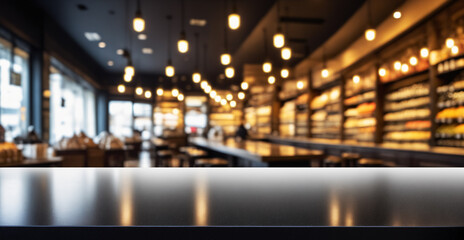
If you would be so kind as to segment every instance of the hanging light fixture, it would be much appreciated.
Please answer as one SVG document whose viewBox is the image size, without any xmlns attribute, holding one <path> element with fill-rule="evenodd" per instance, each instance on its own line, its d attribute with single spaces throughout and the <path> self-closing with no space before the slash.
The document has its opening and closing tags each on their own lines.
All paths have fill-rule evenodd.
<svg viewBox="0 0 464 240">
<path fill-rule="evenodd" d="M 129 54 L 128 59 L 128 63 L 124 70 L 124 74 L 127 75 L 128 75 L 132 77 L 135 75 L 135 68 L 133 67 L 132 60 Z"/>
<path fill-rule="evenodd" d="M 241 85 L 242 90 L 247 90 L 249 86 L 250 85 L 246 82 L 242 82 Z"/>
<path fill-rule="evenodd" d="M 426 47 L 422 47 L 420 50 L 420 54 L 421 58 L 427 58 L 429 55 L 429 49 Z"/>
<path fill-rule="evenodd" d="M 124 93 L 125 91 L 125 86 L 123 84 L 119 84 L 117 88 L 118 92 L 120 93 Z"/>
<path fill-rule="evenodd" d="M 282 31 L 280 24 L 280 1 L 277 1 L 277 30 L 273 37 L 273 43 L 275 48 L 282 48 L 285 44 L 285 37 Z"/>
<path fill-rule="evenodd" d="M 400 61 L 395 61 L 393 67 L 394 65 L 394 69 L 398 71 L 401 70 L 402 65 Z"/>
<path fill-rule="evenodd" d="M 148 91 L 145 91 L 145 98 L 149 99 L 150 98 L 152 97 L 152 94 L 150 90 L 146 90 Z"/>
<path fill-rule="evenodd" d="M 225 74 L 227 78 L 233 78 L 235 74 L 235 71 L 233 67 L 230 66 L 225 69 Z"/>
<path fill-rule="evenodd" d="M 386 76 L 387 70 L 384 68 L 379 68 L 378 72 L 379 76 L 383 77 Z"/>
<path fill-rule="evenodd" d="M 228 16 L 228 24 L 230 29 L 235 30 L 239 28 L 241 23 L 241 18 L 239 14 L 237 12 L 236 0 L 234 0 L 233 3 L 232 11 Z"/>
<path fill-rule="evenodd" d="M 201 75 L 199 71 L 199 58 L 200 54 L 199 45 L 199 34 L 197 33 L 195 33 L 195 38 L 196 50 L 195 54 L 196 58 L 195 65 L 195 70 L 193 74 L 192 75 L 192 79 L 194 83 L 199 83 L 201 80 Z"/>
<path fill-rule="evenodd" d="M 227 100 L 225 99 L 221 99 L 220 104 L 223 106 L 227 104 Z"/>
<path fill-rule="evenodd" d="M 168 77 L 173 77 L 175 74 L 175 69 L 173 65 L 172 66 L 171 53 L 171 24 L 172 16 L 168 14 L 167 19 L 169 24 L 168 29 L 168 57 L 167 64 L 165 68 L 165 75 Z"/>
<path fill-rule="evenodd" d="M 230 54 L 228 52 L 228 46 L 227 31 L 227 27 L 225 27 L 224 30 L 224 52 L 225 53 L 221 54 L 220 59 L 222 65 L 226 66 L 230 64 L 232 59 Z"/>
<path fill-rule="evenodd" d="M 245 93 L 241 92 L 239 92 L 238 95 L 238 99 L 243 100 L 245 97 Z"/>
<path fill-rule="evenodd" d="M 356 76 L 353 76 L 352 80 L 354 84 L 358 84 L 360 81 L 360 76 L 358 75 L 354 75 Z"/>
<path fill-rule="evenodd" d="M 145 27 L 145 21 L 142 17 L 141 11 L 140 0 L 137 0 L 137 8 L 134 19 L 133 20 L 133 27 L 134 31 L 139 32 L 140 32 L 144 31 Z"/>
<path fill-rule="evenodd" d="M 268 77 L 268 83 L 272 85 L 273 84 L 275 83 L 276 79 L 275 77 L 271 75 L 271 76 Z"/>
<path fill-rule="evenodd" d="M 272 63 L 267 59 L 269 59 L 267 47 L 267 33 L 266 28 L 263 28 L 263 33 L 264 47 L 265 57 L 266 59 L 263 64 L 262 67 L 263 72 L 268 73 L 272 71 Z"/>
<path fill-rule="evenodd" d="M 179 53 L 187 53 L 189 49 L 189 44 L 186 38 L 185 28 L 185 19 L 184 21 L 185 15 L 185 4 L 184 0 L 181 0 L 181 31 L 180 38 L 177 43 Z"/>
<path fill-rule="evenodd" d="M 449 37 L 445 40 L 445 43 L 447 47 L 447 48 L 451 49 L 454 45 L 455 47 L 455 42 L 453 38 Z"/>
<path fill-rule="evenodd" d="M 140 87 L 136 87 L 135 93 L 140 96 L 141 95 L 143 94 L 143 88 L 139 86 Z"/>
<path fill-rule="evenodd" d="M 156 92 L 156 93 L 158 96 L 162 96 L 164 94 L 164 90 L 162 88 L 158 88 Z"/>
<path fill-rule="evenodd" d="M 290 47 L 283 47 L 281 50 L 281 56 L 283 60 L 287 60 L 291 59 L 292 53 L 292 51 Z"/>
<path fill-rule="evenodd" d="M 207 95 L 208 94 L 212 91 L 212 87 L 208 85 L 208 86 L 205 87 L 204 91 Z"/>
<path fill-rule="evenodd" d="M 367 11 L 368 23 L 368 27 L 365 31 L 365 37 L 367 41 L 373 41 L 376 37 L 376 30 L 370 26 L 372 26 L 371 8 L 371 1 L 369 0 L 367 0 Z"/>
<path fill-rule="evenodd" d="M 181 92 L 177 97 L 178 101 L 183 101 L 184 100 L 184 96 Z"/>
<path fill-rule="evenodd" d="M 216 103 L 217 102 L 220 102 L 221 101 L 221 97 L 217 95 L 214 99 Z"/>
<path fill-rule="evenodd" d="M 326 56 L 325 49 L 323 46 L 323 66 L 321 72 L 322 79 L 323 78 L 328 78 L 329 76 L 329 70 L 327 69 L 327 65 Z"/>
<path fill-rule="evenodd" d="M 202 80 L 204 81 L 201 81 L 200 86 L 203 90 L 204 89 L 209 85 L 207 81 L 206 80 Z"/>
<path fill-rule="evenodd" d="M 173 88 L 171 92 L 171 93 L 173 97 L 177 97 L 179 94 L 179 90 L 177 88 Z"/>
<path fill-rule="evenodd" d="M 226 99 L 229 101 L 231 101 L 233 99 L 233 95 L 229 93 L 229 94 L 226 95 Z"/>
<path fill-rule="evenodd" d="M 126 82 L 130 82 L 132 79 L 132 75 L 126 74 L 124 74 L 124 81 Z"/>
<path fill-rule="evenodd" d="M 234 108 L 235 108 L 237 104 L 236 101 L 231 101 L 230 104 L 231 107 Z"/>
<path fill-rule="evenodd" d="M 213 98 L 215 98 L 217 96 L 217 92 L 214 90 L 213 89 L 210 93 L 210 97 Z"/>
<path fill-rule="evenodd" d="M 303 80 L 302 82 L 301 80 L 297 82 L 297 88 L 298 90 L 302 90 L 304 87 L 304 85 Z"/>
<path fill-rule="evenodd" d="M 272 63 L 269 61 L 265 61 L 262 66 L 263 72 L 268 73 L 272 71 Z"/>
<path fill-rule="evenodd" d="M 284 78 L 288 78 L 289 76 L 289 70 L 287 68 L 283 68 L 282 70 L 281 68 L 281 77 Z"/>
<path fill-rule="evenodd" d="M 418 64 L 418 60 L 417 57 L 413 56 L 411 56 L 409 60 L 409 62 L 411 65 L 412 66 L 416 66 Z"/>
</svg>

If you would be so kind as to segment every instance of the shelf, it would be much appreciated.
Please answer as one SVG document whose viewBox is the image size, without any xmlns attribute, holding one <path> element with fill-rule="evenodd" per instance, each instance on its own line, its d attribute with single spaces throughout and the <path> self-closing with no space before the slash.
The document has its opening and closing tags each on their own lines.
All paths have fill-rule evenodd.
<svg viewBox="0 0 464 240">
<path fill-rule="evenodd" d="M 404 98 L 392 100 L 385 98 L 385 101 L 390 102 L 399 102 L 408 100 L 422 97 L 428 96 L 431 94 L 429 93 L 427 94 L 420 95 L 414 96 L 412 96 Z"/>
<path fill-rule="evenodd" d="M 407 119 L 397 120 L 385 120 L 383 121 L 387 123 L 398 122 L 406 122 L 413 121 L 426 120 L 430 120 L 430 116 L 426 117 L 416 118 Z"/>
<path fill-rule="evenodd" d="M 436 139 L 451 139 L 460 140 L 464 140 L 464 134 L 448 134 L 440 133 L 436 133 L 435 136 Z"/>
<path fill-rule="evenodd" d="M 441 106 L 439 105 L 445 104 L 447 104 L 442 102 L 437 103 L 437 107 L 441 109 L 443 109 L 455 107 L 464 106 L 464 99 L 459 102 L 454 102 L 450 105 L 446 106 Z"/>
<path fill-rule="evenodd" d="M 341 79 L 339 78 L 337 78 L 329 82 L 324 83 L 321 85 L 317 87 L 315 86 L 313 86 L 313 89 L 316 90 L 321 91 L 326 90 L 332 87 L 336 86 L 341 83 Z"/>
<path fill-rule="evenodd" d="M 399 112 L 404 110 L 413 109 L 427 107 L 431 106 L 430 105 L 430 103 L 426 103 L 428 104 L 422 104 L 415 106 L 409 106 L 401 109 L 393 110 L 385 110 L 384 113 L 388 113 Z"/>
<path fill-rule="evenodd" d="M 380 82 L 383 84 L 389 85 L 398 82 L 400 82 L 407 79 L 411 78 L 416 77 L 429 72 L 429 71 L 428 67 L 427 69 L 420 71 L 408 74 L 395 79 L 390 80 L 386 82 Z M 427 78 L 423 80 L 425 81 Z"/>
<path fill-rule="evenodd" d="M 367 99 L 360 101 L 356 103 L 346 104 L 345 102 L 344 105 L 348 107 L 349 106 L 355 106 L 359 105 L 363 103 L 372 102 L 374 102 L 375 99 Z"/>
<path fill-rule="evenodd" d="M 349 98 L 357 95 L 361 95 L 368 92 L 375 91 L 375 88 L 370 88 L 368 89 L 364 89 L 351 95 L 346 95 L 345 98 Z M 346 93 L 346 90 L 345 91 Z"/>
<path fill-rule="evenodd" d="M 451 118 L 443 118 L 441 119 L 435 119 L 435 122 L 441 124 L 449 124 L 460 123 L 464 123 L 464 118 L 455 118 L 457 119 Z"/>
<path fill-rule="evenodd" d="M 430 131 L 430 128 L 416 129 L 409 129 L 393 130 L 388 130 L 384 128 L 383 131 L 384 132 L 403 132 L 418 131 Z"/>
<path fill-rule="evenodd" d="M 433 65 L 433 66 L 438 67 L 438 65 L 443 63 L 447 61 L 454 60 L 461 58 L 464 58 L 464 54 L 459 54 L 461 55 L 457 55 L 443 60 Z"/>
</svg>

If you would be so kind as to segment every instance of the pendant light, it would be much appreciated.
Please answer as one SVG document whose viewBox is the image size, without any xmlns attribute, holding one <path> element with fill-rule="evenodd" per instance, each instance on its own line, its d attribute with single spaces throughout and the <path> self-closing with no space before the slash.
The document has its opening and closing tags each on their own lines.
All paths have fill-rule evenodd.
<svg viewBox="0 0 464 240">
<path fill-rule="evenodd" d="M 125 87 L 123 84 L 119 84 L 117 88 L 118 92 L 120 93 L 124 93 L 126 88 Z"/>
<path fill-rule="evenodd" d="M 179 94 L 179 90 L 177 88 L 173 88 L 171 91 L 171 93 L 173 97 L 177 97 Z"/>
<path fill-rule="evenodd" d="M 152 94 L 150 90 L 145 91 L 145 95 L 144 93 L 145 97 L 145 98 L 150 99 L 152 96 Z"/>
<path fill-rule="evenodd" d="M 156 94 L 159 96 L 162 96 L 164 94 L 164 90 L 160 87 L 156 90 Z"/>
<path fill-rule="evenodd" d="M 225 27 L 224 30 L 224 52 L 225 53 L 221 54 L 220 59 L 222 65 L 226 66 L 230 64 L 232 59 L 231 60 L 231 56 L 228 51 L 227 31 L 227 27 Z"/>
<path fill-rule="evenodd" d="M 168 14 L 167 19 L 169 23 L 168 30 L 168 57 L 167 64 L 165 68 L 165 75 L 168 77 L 173 77 L 175 74 L 175 69 L 173 65 L 172 66 L 171 53 L 171 26 L 172 16 Z"/>
<path fill-rule="evenodd" d="M 236 101 L 231 101 L 230 104 L 231 107 L 234 108 L 235 108 L 237 104 L 236 105 Z"/>
<path fill-rule="evenodd" d="M 283 67 L 285 68 L 281 69 L 281 77 L 285 79 L 286 78 L 288 78 L 290 73 L 288 69 L 289 68 Z"/>
<path fill-rule="evenodd" d="M 193 74 L 192 75 L 192 79 L 194 83 L 199 83 L 201 80 L 201 75 L 199 71 L 199 58 L 200 54 L 199 45 L 199 34 L 197 33 L 195 33 L 195 40 L 196 48 L 195 55 L 196 59 L 195 64 L 195 70 Z"/>
<path fill-rule="evenodd" d="M 268 73 L 272 71 L 272 64 L 269 59 L 267 47 L 267 33 L 266 28 L 263 28 L 263 33 L 264 47 L 265 59 L 266 59 L 263 64 L 262 67 L 263 72 Z"/>
<path fill-rule="evenodd" d="M 249 88 L 249 84 L 246 82 L 242 82 L 241 85 L 242 90 L 247 90 Z"/>
<path fill-rule="evenodd" d="M 281 58 L 284 60 L 290 60 L 292 55 L 292 51 L 288 44 L 282 48 L 281 49 Z M 288 38 L 288 25 L 286 22 L 285 27 L 285 33 Z M 286 8 L 286 14 L 288 18 L 289 16 L 289 11 L 287 6 Z"/>
<path fill-rule="evenodd" d="M 371 8 L 371 0 L 367 0 L 367 11 L 368 23 L 368 27 L 365 31 L 365 37 L 367 41 L 373 41 L 376 37 L 376 31 L 372 26 Z"/>
<path fill-rule="evenodd" d="M 139 86 L 137 88 L 136 86 L 135 93 L 140 96 L 141 95 L 143 94 L 143 88 Z"/>
<path fill-rule="evenodd" d="M 229 79 L 234 77 L 235 73 L 235 71 L 233 67 L 230 66 L 225 69 L 225 74 L 228 79 L 229 77 Z"/>
<path fill-rule="evenodd" d="M 142 17 L 141 11 L 140 0 L 137 0 L 137 7 L 134 19 L 133 20 L 133 27 L 134 31 L 139 32 L 140 32 L 144 31 L 145 27 L 145 21 Z"/>
<path fill-rule="evenodd" d="M 268 77 L 268 83 L 272 85 L 273 84 L 275 83 L 276 79 L 275 77 L 271 75 L 271 76 Z"/>
<path fill-rule="evenodd" d="M 239 14 L 237 12 L 236 0 L 233 0 L 232 12 L 228 15 L 228 24 L 230 29 L 233 30 L 237 30 L 240 26 L 241 22 L 241 18 Z"/>
<path fill-rule="evenodd" d="M 178 101 L 183 101 L 184 99 L 184 94 L 180 93 L 177 97 Z"/>
<path fill-rule="evenodd" d="M 273 37 L 273 43 L 275 48 L 282 48 L 285 44 L 285 37 L 282 31 L 280 24 L 280 1 L 278 0 L 277 3 L 277 30 Z"/>
<path fill-rule="evenodd" d="M 238 97 L 241 101 L 242 100 L 245 98 L 245 93 L 241 92 L 238 93 Z"/>
<path fill-rule="evenodd" d="M 184 0 L 181 0 L 181 31 L 180 38 L 177 43 L 179 53 L 187 53 L 189 49 L 189 44 L 186 38 L 185 27 L 185 19 L 184 21 L 185 15 L 185 8 L 184 4 L 185 4 Z"/>
<path fill-rule="evenodd" d="M 326 57 L 325 48 L 324 46 L 322 50 L 323 52 L 323 66 L 321 72 L 322 79 L 323 78 L 328 78 L 329 76 L 329 72 L 327 68 L 327 64 Z"/>
</svg>

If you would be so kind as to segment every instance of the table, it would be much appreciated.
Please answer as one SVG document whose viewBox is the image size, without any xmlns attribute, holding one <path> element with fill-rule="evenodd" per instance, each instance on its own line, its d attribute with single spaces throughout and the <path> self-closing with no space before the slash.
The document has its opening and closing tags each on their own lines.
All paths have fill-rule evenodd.
<svg viewBox="0 0 464 240">
<path fill-rule="evenodd" d="M 189 140 L 191 144 L 207 150 L 221 153 L 225 155 L 256 162 L 265 163 L 271 166 L 276 165 L 280 166 L 282 163 L 289 162 L 306 162 L 308 163 L 313 160 L 322 161 L 323 155 L 323 151 L 306 149 L 287 145 L 270 143 L 259 141 L 249 141 L 249 140 L 238 142 L 230 138 L 222 142 L 214 141 L 203 138 L 193 138 Z"/>
</svg>

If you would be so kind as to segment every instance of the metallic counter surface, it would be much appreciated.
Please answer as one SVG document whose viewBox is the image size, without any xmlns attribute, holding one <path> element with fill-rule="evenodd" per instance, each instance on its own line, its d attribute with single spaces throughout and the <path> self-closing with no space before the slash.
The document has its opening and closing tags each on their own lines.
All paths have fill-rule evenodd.
<svg viewBox="0 0 464 240">
<path fill-rule="evenodd" d="M 0 226 L 58 225 L 63 226 L 113 225 L 134 226 L 280 226 L 464 226 L 464 169 L 313 169 L 309 168 L 267 169 L 246 168 L 236 169 L 162 169 L 78 168 L 18 169 L 0 169 Z"/>
</svg>

